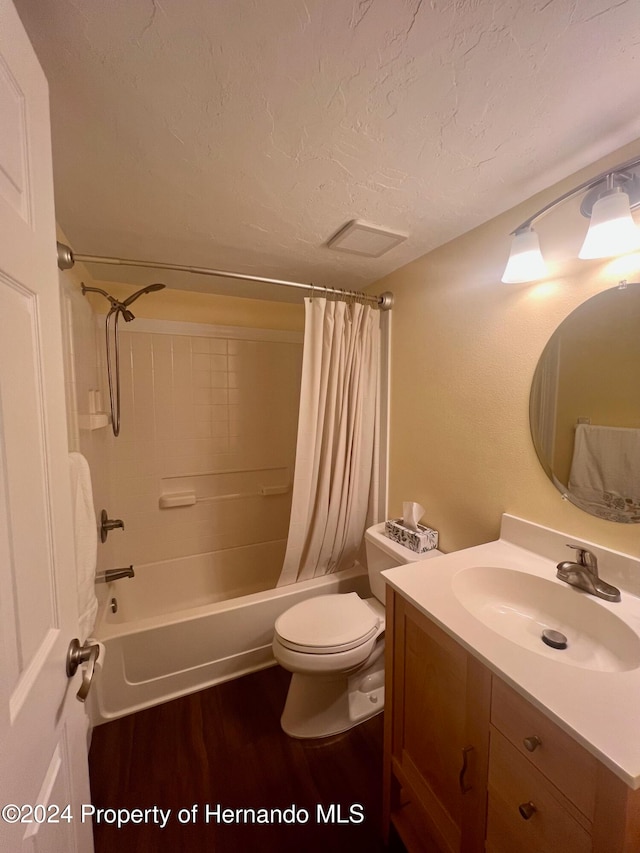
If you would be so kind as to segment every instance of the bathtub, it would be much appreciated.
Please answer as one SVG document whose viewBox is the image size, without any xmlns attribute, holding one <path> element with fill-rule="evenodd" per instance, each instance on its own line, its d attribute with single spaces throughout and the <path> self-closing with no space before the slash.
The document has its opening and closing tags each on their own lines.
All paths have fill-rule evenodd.
<svg viewBox="0 0 640 853">
<path fill-rule="evenodd" d="M 280 541 L 137 566 L 135 577 L 109 583 L 100 609 L 93 635 L 105 646 L 87 702 L 92 724 L 97 725 L 274 664 L 271 645 L 275 619 L 290 606 L 306 598 L 322 594 L 354 591 L 363 596 L 370 595 L 366 570 L 360 565 L 339 573 L 279 588 L 274 588 L 284 555 L 284 543 Z"/>
</svg>

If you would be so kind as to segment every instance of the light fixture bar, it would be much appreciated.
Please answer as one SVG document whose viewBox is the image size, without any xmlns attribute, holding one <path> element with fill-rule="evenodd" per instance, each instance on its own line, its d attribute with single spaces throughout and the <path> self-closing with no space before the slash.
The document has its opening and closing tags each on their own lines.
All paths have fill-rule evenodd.
<svg viewBox="0 0 640 853">
<path fill-rule="evenodd" d="M 593 178 L 566 192 L 541 208 L 510 232 L 513 235 L 524 230 L 530 229 L 535 222 L 557 206 L 583 192 L 587 192 L 604 183 L 605 185 L 609 176 L 633 170 L 636 167 L 640 166 L 640 157 L 636 157 L 632 159 L 607 169 Z M 640 198 L 632 201 L 632 207 L 637 206 L 640 202 Z"/>
<path fill-rule="evenodd" d="M 546 266 L 541 252 L 537 235 L 533 228 L 534 223 L 561 204 L 581 194 L 585 194 L 580 207 L 581 214 L 591 220 L 588 232 L 579 255 L 580 259 L 593 259 L 611 257 L 635 251 L 640 247 L 640 232 L 633 219 L 631 211 L 640 205 L 640 175 L 637 170 L 640 165 L 640 157 L 635 157 L 602 172 L 549 202 L 525 220 L 511 232 L 512 242 L 509 258 L 502 279 L 503 283 L 524 283 L 538 280 L 547 276 Z"/>
</svg>

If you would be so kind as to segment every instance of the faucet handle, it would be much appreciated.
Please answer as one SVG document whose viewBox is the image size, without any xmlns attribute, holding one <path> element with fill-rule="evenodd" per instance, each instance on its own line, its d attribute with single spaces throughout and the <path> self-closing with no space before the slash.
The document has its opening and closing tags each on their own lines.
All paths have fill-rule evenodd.
<svg viewBox="0 0 640 853">
<path fill-rule="evenodd" d="M 99 530 L 100 530 L 100 538 L 103 544 L 106 540 L 109 532 L 120 527 L 124 531 L 124 522 L 120 519 L 109 519 L 107 511 L 104 508 L 101 512 L 100 520 L 101 522 Z"/>
<path fill-rule="evenodd" d="M 576 562 L 580 565 L 597 570 L 597 557 L 590 551 L 583 546 L 567 543 L 567 547 L 568 547 L 576 551 Z"/>
</svg>

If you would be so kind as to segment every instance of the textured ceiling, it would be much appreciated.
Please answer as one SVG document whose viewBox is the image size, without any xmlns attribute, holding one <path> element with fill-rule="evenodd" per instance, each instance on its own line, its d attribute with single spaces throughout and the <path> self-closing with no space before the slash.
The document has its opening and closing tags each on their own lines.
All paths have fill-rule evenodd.
<svg viewBox="0 0 640 853">
<path fill-rule="evenodd" d="M 235 270 L 251 274 L 359 289 L 431 249 L 472 228 L 640 135 L 639 101 L 640 15 L 638 0 L 352 0 L 17 0 L 16 5 L 50 82 L 57 217 L 75 251 Z M 408 234 L 407 240 L 378 259 L 370 259 L 327 249 L 325 241 L 352 218 Z M 147 282 L 161 277 L 168 285 L 248 294 L 239 283 L 133 271 L 129 268 L 92 267 L 95 277 Z"/>
</svg>

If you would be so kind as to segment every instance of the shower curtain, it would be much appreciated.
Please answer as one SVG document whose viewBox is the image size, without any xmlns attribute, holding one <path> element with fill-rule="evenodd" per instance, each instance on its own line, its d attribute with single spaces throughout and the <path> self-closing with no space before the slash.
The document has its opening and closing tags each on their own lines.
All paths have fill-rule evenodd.
<svg viewBox="0 0 640 853">
<path fill-rule="evenodd" d="M 359 551 L 368 518 L 377 451 L 379 427 L 378 374 L 380 339 L 380 312 L 368 306 L 313 297 L 305 299 L 305 328 L 300 405 L 290 527 L 284 563 L 278 586 L 334 572 L 352 565 Z"/>
</svg>

